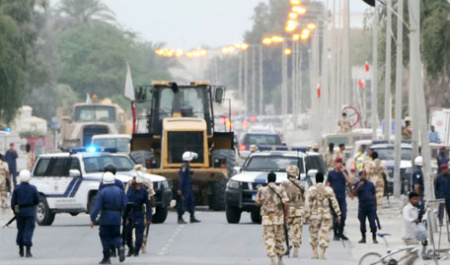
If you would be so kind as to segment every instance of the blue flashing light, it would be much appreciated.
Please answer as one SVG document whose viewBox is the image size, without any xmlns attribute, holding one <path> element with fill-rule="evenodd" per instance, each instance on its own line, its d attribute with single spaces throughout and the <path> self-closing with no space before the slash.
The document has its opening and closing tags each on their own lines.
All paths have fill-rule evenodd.
<svg viewBox="0 0 450 265">
<path fill-rule="evenodd" d="M 303 152 L 307 152 L 308 150 L 308 148 L 306 147 L 292 147 L 291 149 L 292 151 Z"/>
<path fill-rule="evenodd" d="M 261 151 L 271 151 L 272 149 L 272 147 L 270 146 L 258 146 L 258 150 Z"/>
<path fill-rule="evenodd" d="M 111 148 L 105 148 L 101 149 L 101 151 L 106 152 L 112 153 L 116 153 L 117 152 L 117 148 L 113 147 L 109 147 Z"/>
<path fill-rule="evenodd" d="M 92 146 L 90 146 L 86 148 L 86 151 L 90 153 L 94 153 L 99 151 L 96 147 Z"/>
<path fill-rule="evenodd" d="M 280 151 L 288 151 L 288 147 L 284 146 L 277 146 L 275 149 L 275 150 Z"/>
<path fill-rule="evenodd" d="M 11 127 L 6 127 L 4 130 L 7 132 L 11 132 Z"/>
</svg>

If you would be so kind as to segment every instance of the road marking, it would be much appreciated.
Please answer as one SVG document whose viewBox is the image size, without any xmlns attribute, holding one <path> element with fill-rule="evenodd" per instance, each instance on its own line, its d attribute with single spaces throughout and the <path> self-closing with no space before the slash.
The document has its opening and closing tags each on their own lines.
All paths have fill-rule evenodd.
<svg viewBox="0 0 450 265">
<path fill-rule="evenodd" d="M 175 240 L 178 235 L 183 229 L 186 226 L 184 225 L 180 225 L 173 233 L 170 237 L 166 244 L 163 246 L 158 254 L 160 256 L 162 256 L 167 255 L 172 244 Z"/>
</svg>

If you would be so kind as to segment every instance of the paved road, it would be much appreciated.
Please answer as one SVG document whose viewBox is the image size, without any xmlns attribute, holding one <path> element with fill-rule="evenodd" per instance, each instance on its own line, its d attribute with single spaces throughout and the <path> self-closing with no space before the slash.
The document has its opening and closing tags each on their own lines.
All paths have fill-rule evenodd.
<svg viewBox="0 0 450 265">
<path fill-rule="evenodd" d="M 198 217 L 203 223 L 197 224 L 177 225 L 175 213 L 170 213 L 166 223 L 158 225 L 152 225 L 150 232 L 150 243 L 147 254 L 143 254 L 139 257 L 126 259 L 125 264 L 269 264 L 264 250 L 260 225 L 251 224 L 249 215 L 244 213 L 241 224 L 235 225 L 227 224 L 223 212 L 198 212 Z M 93 230 L 87 225 L 89 220 L 88 216 L 83 214 L 75 217 L 65 214 L 56 215 L 55 223 L 49 227 L 37 227 L 35 231 L 33 253 L 34 257 L 30 259 L 18 257 L 15 241 L 16 229 L 8 228 L 0 230 L 0 265 L 29 264 L 55 265 L 68 264 L 97 264 L 101 258 L 101 247 L 96 226 Z M 315 264 L 355 264 L 350 253 L 350 246 L 344 248 L 341 242 L 332 242 L 328 254 L 328 261 L 310 260 L 311 252 L 308 237 L 304 241 L 304 246 L 300 249 L 300 259 L 287 259 L 285 265 L 302 263 Z M 9 216 L 9 212 L 0 211 L 0 219 L 3 223 Z M 117 258 L 112 264 L 119 264 Z M 305 226 L 305 236 L 309 235 Z"/>
</svg>

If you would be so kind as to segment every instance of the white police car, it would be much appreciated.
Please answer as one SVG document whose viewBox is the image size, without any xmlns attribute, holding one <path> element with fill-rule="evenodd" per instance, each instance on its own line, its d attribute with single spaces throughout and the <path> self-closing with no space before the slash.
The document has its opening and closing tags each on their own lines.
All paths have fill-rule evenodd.
<svg viewBox="0 0 450 265">
<path fill-rule="evenodd" d="M 251 154 L 244 164 L 240 173 L 230 178 L 226 190 L 226 216 L 228 223 L 239 223 L 242 211 L 250 212 L 252 221 L 256 223 L 261 222 L 260 209 L 254 202 L 259 187 L 267 184 L 267 175 L 270 171 L 274 171 L 277 176 L 276 183 L 281 183 L 287 180 L 286 168 L 290 165 L 296 165 L 300 168 L 301 174 L 301 179 L 305 185 L 305 188 L 315 184 L 315 179 L 310 176 L 314 176 L 318 172 L 327 173 L 327 171 L 323 158 L 320 154 L 312 152 L 308 152 L 304 149 L 290 149 L 298 151 L 285 151 L 287 147 L 278 147 L 278 151 L 264 151 Z M 267 149 L 259 146 L 259 150 L 267 150 Z M 272 147 L 267 148 L 271 150 Z"/>
<path fill-rule="evenodd" d="M 131 178 L 131 173 L 136 163 L 126 154 L 118 154 L 103 152 L 92 152 L 97 150 L 90 149 L 91 152 L 47 154 L 39 156 L 32 170 L 33 179 L 29 182 L 36 186 L 41 198 L 41 203 L 38 205 L 36 213 L 36 220 L 39 225 L 52 225 L 56 213 L 68 213 L 75 216 L 81 213 L 89 213 L 93 207 L 105 166 L 112 163 L 117 169 L 116 178 L 126 184 Z M 168 182 L 165 177 L 151 174 L 143 174 L 143 177 L 152 181 L 156 195 L 156 212 L 153 218 L 153 223 L 161 223 L 165 221 L 172 196 L 171 189 Z"/>
</svg>

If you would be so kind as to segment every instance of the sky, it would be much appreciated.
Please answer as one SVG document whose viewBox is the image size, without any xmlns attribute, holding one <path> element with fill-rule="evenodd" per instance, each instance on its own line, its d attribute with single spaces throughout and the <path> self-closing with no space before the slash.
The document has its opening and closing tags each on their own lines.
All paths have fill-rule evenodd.
<svg viewBox="0 0 450 265">
<path fill-rule="evenodd" d="M 168 48 L 177 49 L 194 49 L 200 46 L 219 47 L 242 41 L 244 33 L 252 27 L 252 21 L 253 9 L 261 2 L 269 2 L 269 0 L 102 0 L 116 15 L 116 19 L 121 26 L 138 34 L 143 40 L 155 42 L 165 42 Z M 368 6 L 360 0 L 349 0 L 354 17 L 352 24 L 361 24 L 362 14 Z M 58 0 L 54 0 L 57 4 Z"/>
</svg>

